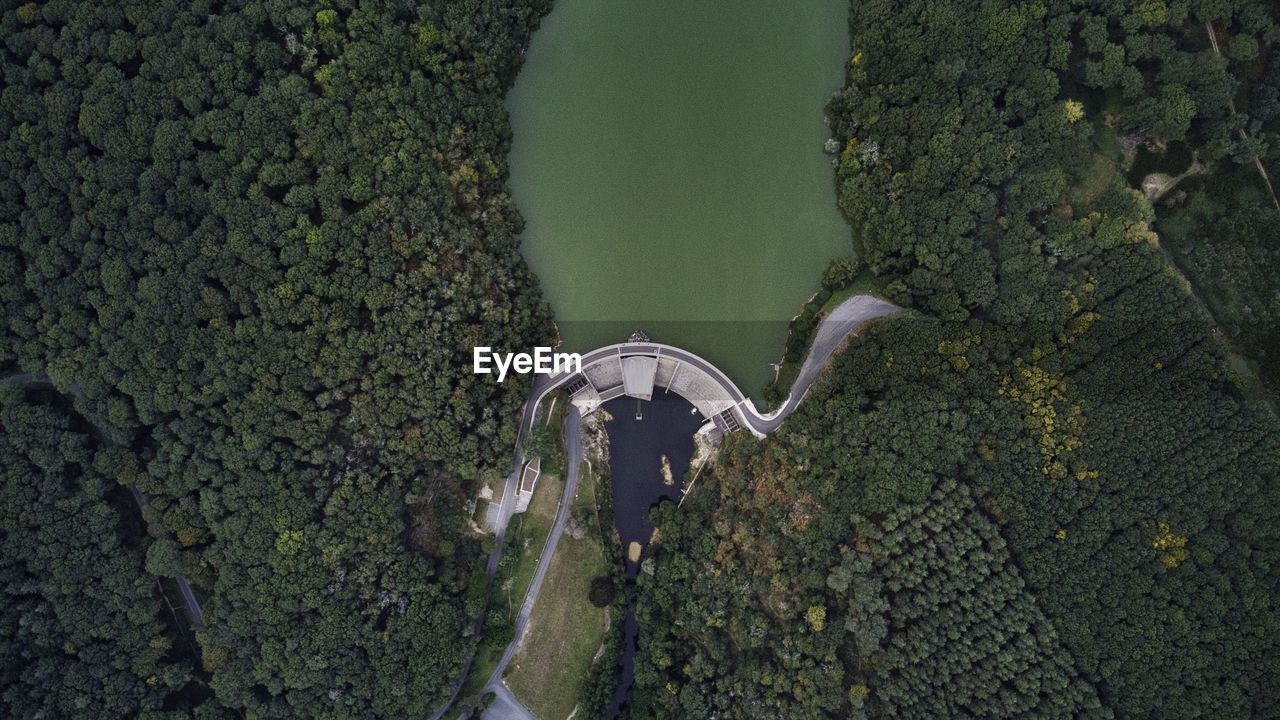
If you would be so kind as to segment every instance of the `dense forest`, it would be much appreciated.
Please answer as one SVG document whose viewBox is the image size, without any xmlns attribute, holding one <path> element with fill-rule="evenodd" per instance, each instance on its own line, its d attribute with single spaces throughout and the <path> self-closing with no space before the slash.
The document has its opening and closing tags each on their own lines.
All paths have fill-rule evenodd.
<svg viewBox="0 0 1280 720">
<path fill-rule="evenodd" d="M 190 645 L 156 578 L 145 570 L 144 533 L 127 491 L 118 484 L 120 452 L 103 446 L 48 387 L 29 391 L 14 385 L 0 385 L 0 571 L 3 575 L 0 632 L 0 706 L 5 717 L 188 717 L 192 702 L 208 694 L 201 679 L 193 676 Z"/>
<path fill-rule="evenodd" d="M 26 372 L 48 377 L 60 399 L 115 444 L 106 460 L 43 410 L 5 410 L 5 570 L 13 604 L 5 608 L 5 716 L 128 717 L 189 702 L 250 717 L 425 717 L 448 696 L 472 645 L 472 619 L 483 606 L 479 539 L 466 528 L 476 482 L 506 468 L 526 387 L 469 374 L 470 346 L 485 343 L 509 352 L 550 339 L 549 313 L 516 247 L 520 223 L 504 185 L 509 130 L 502 102 L 521 52 L 549 0 L 303 1 L 18 1 L 4 3 L 0 24 L 0 376 Z M 148 522 L 164 540 L 147 557 L 150 570 L 189 576 L 205 609 L 191 656 L 171 662 L 154 595 L 135 547 L 119 547 L 117 484 L 146 493 Z M 85 544 L 87 556 L 23 547 L 56 526 L 64 544 Z M 75 593 L 105 609 L 93 620 L 68 613 Z M 191 692 L 185 679 L 197 670 L 209 692 Z M 59 672 L 68 679 L 56 693 L 43 685 Z M 83 589 L 56 579 L 82 578 Z"/>
<path fill-rule="evenodd" d="M 656 509 L 657 539 L 640 578 L 641 631 L 631 714 L 636 717 L 1278 717 L 1280 707 L 1280 422 L 1234 354 L 1235 329 L 1222 333 L 1196 289 L 1226 293 L 1220 281 L 1274 299 L 1275 277 L 1232 275 L 1253 256 L 1231 246 L 1277 248 L 1274 206 L 1259 168 L 1278 167 L 1274 97 L 1280 82 L 1275 11 L 1261 0 L 1024 3 L 852 2 L 852 52 L 847 85 L 827 109 L 841 150 L 836 160 L 840 205 L 853 225 L 859 254 L 907 311 L 865 330 L 775 437 L 730 439 L 713 474 L 682 506 Z M 1128 177 L 1146 153 L 1164 163 L 1179 152 L 1192 154 L 1201 174 L 1155 207 L 1143 188 L 1149 171 Z M 1193 286 L 1158 233 L 1165 218 L 1179 223 L 1198 272 Z M 1213 195 L 1217 175 L 1250 184 L 1251 194 Z M 1238 324 L 1242 333 L 1265 331 L 1250 319 Z M 1222 223 L 1223 207 L 1248 211 Z"/>
</svg>

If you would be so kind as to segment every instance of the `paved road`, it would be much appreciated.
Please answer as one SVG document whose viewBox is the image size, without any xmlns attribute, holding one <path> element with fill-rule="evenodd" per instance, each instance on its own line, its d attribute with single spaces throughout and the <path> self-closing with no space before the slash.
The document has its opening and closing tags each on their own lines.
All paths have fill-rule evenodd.
<svg viewBox="0 0 1280 720">
<path fill-rule="evenodd" d="M 1264 181 L 1272 198 L 1276 208 L 1280 210 L 1280 200 L 1277 196 L 1269 176 L 1259 157 L 1255 155 L 1253 161 L 1257 170 Z M 1215 54 L 1221 57 L 1220 48 L 1212 22 L 1206 21 L 1205 26 Z M 1249 135 L 1245 128 L 1241 126 L 1238 130 L 1240 138 L 1245 141 L 1249 141 Z M 1229 96 L 1227 101 L 1231 115 L 1236 115 L 1236 109 L 1234 105 L 1234 99 Z"/>
<path fill-rule="evenodd" d="M 203 617 L 202 610 L 189 582 L 183 574 L 177 574 L 174 579 L 183 597 L 194 626 L 199 627 L 203 625 Z M 129 487 L 130 491 L 140 511 L 144 511 L 148 504 L 146 496 L 135 487 Z M 105 442 L 110 445 L 111 441 L 109 439 Z"/>
<path fill-rule="evenodd" d="M 524 406 L 512 457 L 511 468 L 506 480 L 495 524 L 495 543 L 486 567 L 487 576 L 485 598 L 489 597 L 492 592 L 493 580 L 502 556 L 506 528 L 514 512 L 516 493 L 522 470 L 524 436 L 532 425 L 537 406 L 530 398 Z M 464 661 L 462 670 L 455 681 L 452 693 L 447 700 L 430 715 L 428 720 L 440 720 L 453 706 L 474 662 L 474 648 Z M 474 621 L 473 630 L 477 636 L 483 629 L 483 622 L 487 613 L 481 612 Z M 520 705 L 509 692 L 505 691 L 512 704 Z M 535 395 L 540 400 L 542 395 Z"/>
<path fill-rule="evenodd" d="M 536 716 L 518 700 L 504 683 L 499 682 L 494 698 L 481 714 L 481 720 L 537 720 Z"/>
<path fill-rule="evenodd" d="M 183 597 L 194 626 L 201 626 L 203 622 L 202 610 L 189 582 L 183 575 L 179 574 L 174 578 Z M 21 383 L 50 384 L 50 379 L 42 375 L 31 373 L 20 373 L 0 379 L 0 383 Z M 129 487 L 130 491 L 140 511 L 144 511 L 148 503 L 147 498 L 135 487 Z M 95 430 L 105 445 L 109 447 L 116 445 L 109 434 L 95 426 Z M 77 385 L 73 384 L 67 389 L 69 393 L 75 397 L 81 397 L 81 393 Z"/>
<path fill-rule="evenodd" d="M 521 424 L 519 428 L 510 471 L 499 504 L 498 516 L 495 523 L 495 548 L 490 557 L 487 568 L 488 576 L 492 579 L 502 555 L 502 543 L 507 525 L 515 512 L 517 491 L 522 473 L 523 462 L 523 440 L 532 425 L 538 404 L 528 400 L 524 407 Z"/>
<path fill-rule="evenodd" d="M 554 553 L 570 515 L 579 479 L 583 456 L 580 432 L 581 417 L 577 412 L 567 412 L 565 422 L 564 439 L 566 450 L 566 471 L 565 486 L 555 520 L 537 563 L 534 575 L 527 590 L 515 622 L 514 640 L 507 646 L 501 659 L 485 685 L 485 690 L 495 693 L 496 699 L 482 714 L 482 720 L 532 719 L 533 715 L 517 700 L 503 681 L 502 677 L 510 661 L 519 647 Z"/>
<path fill-rule="evenodd" d="M 810 349 L 793 384 L 786 402 L 777 410 L 762 419 L 755 427 L 769 432 L 776 428 L 800 403 L 831 356 L 860 326 L 873 319 L 896 312 L 901 308 L 869 295 L 859 295 L 848 299 L 835 308 L 820 324 L 811 343 Z"/>
<path fill-rule="evenodd" d="M 30 383 L 49 383 L 48 378 L 32 373 L 18 373 L 0 379 L 0 384 L 9 383 L 17 384 Z"/>
<path fill-rule="evenodd" d="M 681 349 L 656 343 L 626 344 L 606 347 L 582 356 L 582 366 L 622 353 L 624 346 L 629 354 L 653 353 L 675 358 L 698 368 L 714 379 L 739 406 L 748 425 L 758 434 L 763 435 L 777 428 L 802 400 L 831 355 L 850 334 L 867 321 L 897 311 L 898 307 L 869 296 L 855 296 L 841 304 L 823 320 L 814 336 L 811 348 L 793 385 L 787 400 L 779 409 L 762 415 L 750 399 L 718 368 L 702 358 Z M 582 452 L 579 436 L 579 415 L 567 412 L 566 441 L 569 456 L 566 483 L 556 520 L 517 618 L 515 640 L 508 646 L 500 663 L 486 685 L 498 697 L 482 716 L 491 720 L 532 719 L 532 715 L 511 693 L 501 679 L 502 673 L 516 651 L 567 519 L 577 485 Z M 506 528 L 514 512 L 516 491 L 520 479 L 523 438 L 534 419 L 541 400 L 566 382 L 573 373 L 535 376 L 533 392 L 524 407 L 512 459 L 512 469 L 506 481 L 495 526 L 495 547 L 488 561 L 487 572 L 490 587 L 501 557 Z M 202 625 L 202 611 L 187 579 L 180 575 L 176 579 L 195 625 Z M 451 706 L 473 660 L 468 657 L 453 696 L 431 716 L 431 720 L 439 720 Z M 30 372 L 0 378 L 0 383 L 48 382 L 47 378 Z M 141 510 L 147 503 L 145 495 L 130 488 Z M 484 619 L 482 613 L 474 627 L 478 632 Z M 78 388 L 71 386 L 71 395 L 79 396 Z"/>
</svg>

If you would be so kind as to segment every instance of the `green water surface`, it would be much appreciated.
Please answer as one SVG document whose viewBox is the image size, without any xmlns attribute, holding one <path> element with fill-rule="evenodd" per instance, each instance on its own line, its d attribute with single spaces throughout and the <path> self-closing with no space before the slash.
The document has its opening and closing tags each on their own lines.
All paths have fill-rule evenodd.
<svg viewBox="0 0 1280 720">
<path fill-rule="evenodd" d="M 783 349 L 788 321 L 817 287 L 829 259 L 850 253 L 850 230 L 837 210 L 822 107 L 841 85 L 848 56 L 847 5 L 840 0 L 559 0 L 534 36 L 508 101 L 514 135 L 510 164 L 514 199 L 526 222 L 521 248 L 543 285 L 568 348 L 580 351 L 623 340 L 638 327 L 658 341 L 679 345 L 716 363 L 747 393 L 758 397 Z"/>
</svg>

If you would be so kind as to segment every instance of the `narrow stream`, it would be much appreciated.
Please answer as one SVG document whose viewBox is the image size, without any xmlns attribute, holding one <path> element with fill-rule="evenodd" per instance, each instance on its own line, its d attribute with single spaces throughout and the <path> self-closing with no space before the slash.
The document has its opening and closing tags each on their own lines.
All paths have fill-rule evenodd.
<svg viewBox="0 0 1280 720">
<path fill-rule="evenodd" d="M 654 529 L 649 519 L 649 509 L 662 500 L 679 500 L 683 480 L 694 451 L 693 435 L 706 421 L 685 398 L 656 389 L 653 401 L 640 401 L 626 396 L 613 400 L 602 406 L 612 418 L 606 425 L 609 440 L 615 526 L 618 531 L 626 558 L 626 579 L 634 584 Z M 620 679 L 607 718 L 616 718 L 624 705 L 633 679 L 638 626 L 633 605 L 628 607 L 624 628 L 624 642 Z"/>
</svg>

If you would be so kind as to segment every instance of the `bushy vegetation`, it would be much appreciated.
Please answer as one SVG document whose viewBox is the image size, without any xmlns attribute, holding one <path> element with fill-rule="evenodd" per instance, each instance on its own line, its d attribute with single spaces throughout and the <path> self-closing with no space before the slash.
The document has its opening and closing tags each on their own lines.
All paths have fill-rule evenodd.
<svg viewBox="0 0 1280 720">
<path fill-rule="evenodd" d="M 876 705 L 882 714 L 905 717 L 995 717 L 1011 715 L 1070 718 L 1111 717 L 1101 706 L 1093 688 L 1079 678 L 1056 633 L 1027 590 L 994 523 L 978 510 L 967 490 L 946 479 L 923 504 L 905 506 L 888 514 L 877 526 L 864 525 L 869 551 L 847 550 L 826 581 L 838 595 L 848 593 L 847 627 L 852 631 L 859 662 L 877 690 Z M 866 686 L 852 686 L 855 697 Z"/>
<path fill-rule="evenodd" d="M 644 609 L 654 621 L 645 650 L 648 671 L 637 675 L 642 687 L 656 683 L 655 669 L 681 668 L 660 692 L 640 695 L 639 716 L 823 717 L 827 715 L 921 717 L 1110 717 L 1091 686 L 1078 676 L 1053 627 L 1022 582 L 995 524 L 978 509 L 966 488 L 944 479 L 923 503 L 905 504 L 875 522 L 854 513 L 843 526 L 849 537 L 820 557 L 797 541 L 777 546 L 739 542 L 754 522 L 776 520 L 764 507 L 786 494 L 785 486 L 769 486 L 768 501 L 758 499 L 759 477 L 779 468 L 747 449 L 736 446 L 730 465 L 722 469 L 719 504 L 736 508 L 737 515 L 717 512 L 712 538 L 700 541 L 697 525 L 669 512 L 660 528 L 664 542 L 689 540 L 683 555 L 666 557 L 644 589 Z M 807 495 L 782 513 L 791 530 L 807 536 L 816 497 Z M 664 612 L 680 618 L 673 632 L 662 632 Z M 691 583 L 692 597 L 666 592 L 666 588 Z M 688 632 L 697 630 L 699 642 L 689 642 Z"/>
<path fill-rule="evenodd" d="M 599 541 L 604 535 L 596 518 L 606 521 L 612 516 L 599 514 L 594 488 L 599 481 L 590 470 L 584 470 L 573 502 L 571 518 L 552 555 L 543 586 L 529 620 L 529 627 L 536 629 L 525 637 L 511 661 L 503 679 L 520 700 L 536 717 L 567 718 L 577 712 L 582 717 L 600 718 L 604 712 L 588 712 L 593 690 L 603 677 L 617 677 L 595 661 L 610 629 L 610 605 L 615 588 L 608 570 L 621 566 Z M 592 597 L 598 584 L 610 595 L 600 598 Z"/>
<path fill-rule="evenodd" d="M 1269 408 L 1249 402 L 1200 302 L 1157 246 L 1151 205 L 1115 171 L 1093 178 L 1093 136 L 1102 128 L 1161 142 L 1187 139 L 1203 163 L 1256 153 L 1257 141 L 1241 139 L 1228 103 L 1231 76 L 1208 44 L 1205 20 L 1231 39 L 1251 34 L 1265 56 L 1277 38 L 1264 3 L 933 3 L 855 2 L 849 85 L 829 108 L 843 149 L 837 167 L 841 205 L 854 223 L 864 258 L 895 300 L 915 310 L 867 329 L 775 437 L 763 442 L 735 438 L 712 477 L 679 510 L 660 508 L 651 576 L 642 575 L 640 648 L 632 713 L 638 717 L 976 716 L 1268 717 L 1280 709 L 1279 581 L 1275 573 L 1279 527 L 1280 423 Z M 1089 92 L 1129 92 L 1105 122 L 1093 122 Z M 1251 159 L 1232 172 L 1256 173 Z"/>
<path fill-rule="evenodd" d="M 823 276 L 821 289 L 808 300 L 789 324 L 788 334 L 782 358 L 774 378 L 765 388 L 764 397 L 772 408 L 784 402 L 807 354 L 815 333 L 825 316 L 825 312 L 836 306 L 840 300 L 859 290 L 866 292 L 875 280 L 869 277 L 860 277 L 862 263 L 855 257 L 839 257 L 831 261 Z"/>
<path fill-rule="evenodd" d="M 121 443 L 116 479 L 149 495 L 152 518 L 179 546 L 155 565 L 182 569 L 208 598 L 198 646 L 219 702 L 257 717 L 424 716 L 446 696 L 471 646 L 472 615 L 482 608 L 478 541 L 467 532 L 467 503 L 479 478 L 506 468 L 526 387 L 470 375 L 469 349 L 478 343 L 515 351 L 551 337 L 545 306 L 515 246 L 519 221 L 504 186 L 508 129 L 501 98 L 546 0 L 507 2 L 97 2 L 7 3 L 0 19 L 0 333 L 0 369 L 44 373 L 64 392 L 74 390 L 78 411 Z"/>
</svg>

